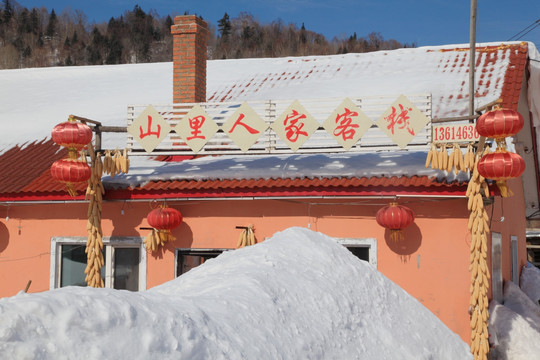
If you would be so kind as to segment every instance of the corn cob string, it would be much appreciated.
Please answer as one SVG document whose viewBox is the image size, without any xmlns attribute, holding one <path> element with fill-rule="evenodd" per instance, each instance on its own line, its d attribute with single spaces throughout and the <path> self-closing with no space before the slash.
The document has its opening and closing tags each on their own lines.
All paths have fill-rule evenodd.
<svg viewBox="0 0 540 360">
<path fill-rule="evenodd" d="M 471 314 L 470 326 L 471 330 L 471 352 L 476 360 L 486 360 L 489 352 L 489 339 L 488 327 L 489 311 L 488 292 L 490 275 L 487 263 L 487 234 L 490 232 L 489 227 L 489 218 L 485 209 L 481 192 L 484 192 L 485 196 L 489 198 L 489 189 L 485 180 L 478 172 L 476 166 L 480 158 L 477 154 L 474 163 L 472 176 L 467 188 L 468 206 L 470 213 L 468 228 L 471 233 L 470 256 L 470 264 L 469 269 L 471 272 L 470 300 Z"/>
<path fill-rule="evenodd" d="M 101 223 L 102 199 L 104 193 L 104 189 L 101 182 L 101 178 L 103 171 L 103 165 L 101 161 L 101 154 L 95 153 L 91 142 L 88 146 L 91 162 L 91 177 L 88 181 L 88 185 L 85 198 L 89 199 L 87 231 L 88 233 L 88 238 L 85 251 L 87 254 L 87 265 L 85 271 L 87 285 L 93 287 L 105 287 L 101 275 L 101 269 L 104 265 L 103 252 L 102 232 Z"/>
</svg>

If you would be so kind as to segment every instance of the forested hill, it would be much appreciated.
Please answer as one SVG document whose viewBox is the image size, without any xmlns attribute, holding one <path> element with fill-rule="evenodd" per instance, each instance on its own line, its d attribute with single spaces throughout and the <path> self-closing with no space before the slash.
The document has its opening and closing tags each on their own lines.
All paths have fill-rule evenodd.
<svg viewBox="0 0 540 360">
<path fill-rule="evenodd" d="M 0 6 L 0 69 L 35 67 L 114 64 L 172 61 L 172 37 L 169 31 L 175 14 L 162 16 L 153 11 L 145 12 L 137 5 L 131 10 L 106 22 L 89 24 L 85 14 L 78 10 L 67 9 L 58 14 L 54 10 L 48 11 L 45 7 L 28 9 L 20 5 L 15 0 L 4 0 Z M 373 32 L 363 37 L 357 37 L 356 33 L 339 38 L 328 40 L 322 35 L 306 29 L 303 22 L 300 27 L 296 24 L 284 24 L 280 19 L 268 24 L 259 23 L 253 15 L 244 12 L 234 19 L 225 14 L 216 24 L 209 23 L 210 35 L 208 46 L 208 59 L 297 56 L 306 55 L 326 55 L 353 52 L 365 52 L 416 46 L 412 44 L 404 44 L 392 39 L 386 40 L 378 33 Z"/>
</svg>

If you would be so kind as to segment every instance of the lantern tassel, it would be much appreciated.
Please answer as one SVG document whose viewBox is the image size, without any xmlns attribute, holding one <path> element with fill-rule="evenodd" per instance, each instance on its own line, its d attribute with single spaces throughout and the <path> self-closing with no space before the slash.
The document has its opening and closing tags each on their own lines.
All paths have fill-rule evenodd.
<svg viewBox="0 0 540 360">
<path fill-rule="evenodd" d="M 395 242 L 403 241 L 404 240 L 404 236 L 401 230 L 397 229 L 391 229 L 390 232 L 390 239 Z"/>
<path fill-rule="evenodd" d="M 496 181 L 496 183 L 499 189 L 500 193 L 502 197 L 509 197 L 513 196 L 513 192 L 509 189 L 505 180 L 498 180 L 500 181 Z"/>
<path fill-rule="evenodd" d="M 78 194 L 75 188 L 74 184 L 70 183 L 66 183 L 66 187 L 68 192 L 70 196 L 75 197 L 78 195 Z"/>
</svg>

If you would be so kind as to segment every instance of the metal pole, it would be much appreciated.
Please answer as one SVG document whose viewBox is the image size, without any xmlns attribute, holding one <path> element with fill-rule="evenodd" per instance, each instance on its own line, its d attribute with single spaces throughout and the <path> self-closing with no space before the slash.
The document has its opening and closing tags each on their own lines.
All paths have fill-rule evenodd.
<svg viewBox="0 0 540 360">
<path fill-rule="evenodd" d="M 476 22 L 477 4 L 477 0 L 471 0 L 470 29 L 470 52 L 469 75 L 469 116 L 474 116 L 474 105 L 475 83 L 475 55 L 476 33 Z"/>
</svg>

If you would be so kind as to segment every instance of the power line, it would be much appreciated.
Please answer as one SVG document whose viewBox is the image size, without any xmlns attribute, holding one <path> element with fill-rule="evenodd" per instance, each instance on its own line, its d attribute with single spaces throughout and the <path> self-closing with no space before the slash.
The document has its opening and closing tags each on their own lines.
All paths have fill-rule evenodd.
<svg viewBox="0 0 540 360">
<path fill-rule="evenodd" d="M 514 40 L 518 40 L 540 25 L 540 19 L 538 19 L 531 24 L 514 35 L 507 40 L 508 41 Z"/>
</svg>

